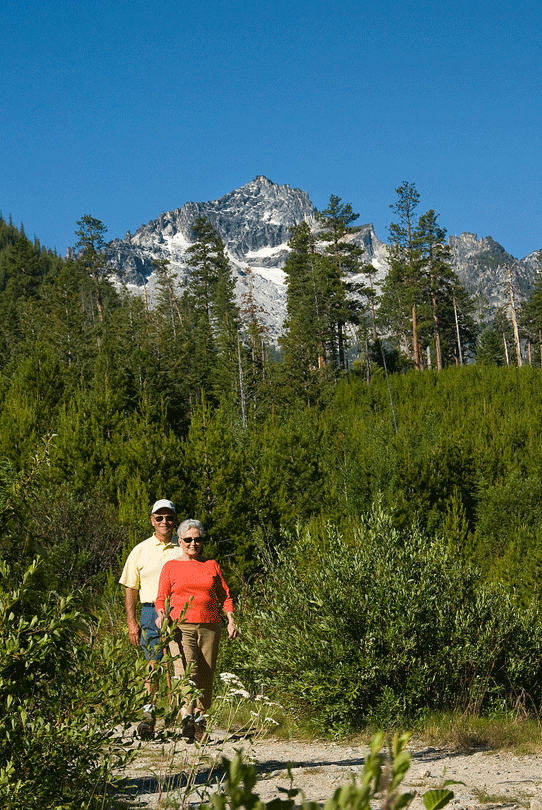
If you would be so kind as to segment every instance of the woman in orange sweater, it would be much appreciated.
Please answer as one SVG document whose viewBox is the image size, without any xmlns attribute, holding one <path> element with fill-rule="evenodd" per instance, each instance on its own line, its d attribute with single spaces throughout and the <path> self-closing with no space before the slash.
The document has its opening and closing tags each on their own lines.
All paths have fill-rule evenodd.
<svg viewBox="0 0 542 810">
<path fill-rule="evenodd" d="M 188 740 L 201 741 L 205 734 L 205 715 L 211 706 L 213 679 L 216 664 L 221 627 L 220 618 L 220 607 L 226 612 L 228 637 L 234 639 L 238 633 L 234 623 L 233 602 L 219 565 L 215 560 L 205 558 L 201 553 L 204 531 L 201 521 L 190 519 L 182 522 L 177 532 L 183 552 L 182 558 L 166 562 L 162 568 L 155 607 L 158 617 L 155 624 L 161 628 L 165 614 L 165 600 L 169 603 L 168 617 L 173 620 L 178 619 L 186 608 L 185 613 L 175 632 L 175 641 L 172 653 L 180 656 L 179 661 L 182 665 L 181 675 L 187 674 L 201 694 L 195 700 L 191 699 L 182 710 L 182 734 Z"/>
</svg>

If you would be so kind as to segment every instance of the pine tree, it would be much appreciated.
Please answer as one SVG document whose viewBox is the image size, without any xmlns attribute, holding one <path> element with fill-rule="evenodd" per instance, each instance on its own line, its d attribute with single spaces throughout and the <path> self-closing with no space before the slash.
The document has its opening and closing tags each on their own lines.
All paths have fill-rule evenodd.
<svg viewBox="0 0 542 810">
<path fill-rule="evenodd" d="M 0 347 L 0 367 L 5 368 L 10 361 L 20 356 L 26 356 L 29 348 L 28 341 L 33 342 L 44 326 L 45 315 L 38 304 L 43 287 L 52 281 L 62 266 L 62 260 L 58 257 L 40 247 L 38 242 L 31 243 L 24 234 L 24 230 L 20 231 L 0 220 Z"/>
<path fill-rule="evenodd" d="M 463 354 L 461 333 L 464 332 L 464 347 L 472 345 L 473 331 L 472 313 L 473 307 L 468 296 L 451 267 L 451 252 L 445 241 L 446 230 L 437 223 L 438 216 L 432 209 L 420 217 L 413 236 L 416 252 L 417 275 L 420 281 L 419 294 L 419 310 L 428 309 L 430 313 L 432 338 L 435 350 L 437 372 L 441 371 L 447 358 L 446 348 L 452 348 L 452 353 L 457 363 Z"/>
<path fill-rule="evenodd" d="M 183 507 L 186 513 L 202 520 L 207 532 L 206 554 L 219 557 L 221 565 L 233 566 L 237 572 L 243 573 L 251 569 L 254 551 L 254 542 L 249 529 L 252 523 L 252 504 L 251 493 L 252 483 L 245 473 L 246 466 L 241 449 L 236 445 L 229 415 L 226 410 L 220 407 L 213 410 L 204 400 L 196 409 L 182 449 L 182 467 L 187 480 Z"/>
<path fill-rule="evenodd" d="M 359 272 L 361 257 L 364 251 L 348 237 L 356 233 L 357 229 L 350 224 L 358 219 L 359 214 L 354 213 L 349 203 L 342 203 L 341 198 L 331 194 L 328 208 L 316 214 L 321 229 L 318 234 L 319 243 L 324 243 L 323 255 L 328 259 L 329 265 L 327 284 L 327 289 L 330 296 L 329 310 L 333 317 L 333 325 L 336 337 L 338 367 L 342 370 L 346 369 L 346 324 L 356 322 L 358 308 L 353 295 L 358 292 L 348 280 L 348 276 Z"/>
<path fill-rule="evenodd" d="M 76 385 L 81 378 L 88 379 L 90 372 L 90 367 L 96 346 L 93 335 L 93 313 L 91 281 L 86 275 L 82 276 L 74 262 L 69 260 L 64 263 L 55 278 L 42 285 L 40 297 L 40 306 L 45 318 L 41 326 L 40 336 L 52 349 L 60 361 L 72 372 Z"/>
<path fill-rule="evenodd" d="M 473 303 L 451 267 L 450 249 L 445 243 L 446 230 L 438 224 L 438 215 L 431 209 L 416 221 L 414 213 L 419 201 L 419 195 L 413 184 L 404 183 L 396 190 L 399 197 L 397 204 L 391 208 L 400 216 L 400 222 L 390 225 L 389 271 L 384 283 L 379 317 L 385 329 L 395 335 L 399 345 L 408 354 L 418 371 L 424 366 L 422 349 L 427 352 L 427 364 L 431 365 L 431 345 L 433 347 L 438 372 L 448 363 L 463 364 L 463 357 L 474 349 L 475 326 L 472 314 L 474 309 Z"/>
<path fill-rule="evenodd" d="M 503 346 L 503 335 L 499 333 L 494 326 L 490 326 L 484 328 L 481 332 L 478 339 L 476 350 L 476 363 L 479 365 L 492 365 L 501 366 L 505 364 L 505 354 Z"/>
<path fill-rule="evenodd" d="M 97 315 L 100 322 L 104 320 L 104 297 L 107 286 L 112 287 L 106 279 L 109 269 L 104 255 L 106 227 L 101 221 L 89 215 L 85 215 L 76 223 L 80 226 L 75 235 L 79 237 L 75 247 L 82 251 L 77 258 L 77 262 L 80 268 L 89 275 L 93 282 Z"/>
<path fill-rule="evenodd" d="M 391 326 L 395 320 L 394 332 L 400 329 L 398 337 L 403 349 L 409 354 L 416 369 L 422 369 L 422 362 L 418 329 L 418 305 L 420 289 L 419 264 L 414 236 L 415 226 L 414 213 L 420 198 L 414 184 L 405 181 L 396 191 L 398 198 L 397 202 L 390 207 L 399 218 L 399 222 L 390 224 L 389 271 L 383 288 L 383 310 Z"/>
<path fill-rule="evenodd" d="M 284 267 L 286 278 L 287 300 L 287 314 L 284 326 L 284 335 L 280 341 L 282 347 L 284 362 L 290 369 L 293 374 L 308 383 L 308 376 L 316 369 L 324 367 L 327 357 L 327 348 L 330 340 L 329 301 L 326 275 L 322 271 L 322 257 L 315 252 L 313 236 L 309 225 L 304 221 L 292 229 L 292 236 L 288 243 L 291 250 Z"/>
<path fill-rule="evenodd" d="M 483 329 L 478 340 L 476 362 L 482 365 L 509 365 L 513 362 L 514 354 L 514 338 L 513 327 L 509 317 L 509 309 L 506 305 L 497 310 L 490 324 Z"/>
<path fill-rule="evenodd" d="M 246 365 L 245 382 L 247 403 L 250 402 L 253 414 L 255 417 L 265 395 L 264 390 L 267 382 L 266 373 L 266 347 L 267 329 L 261 317 L 265 312 L 264 308 L 256 302 L 254 294 L 254 273 L 248 265 L 245 269 L 245 275 L 247 279 L 247 292 L 243 294 L 241 301 L 240 316 L 246 336 L 248 361 Z"/>
<path fill-rule="evenodd" d="M 183 327 L 183 317 L 181 311 L 181 304 L 176 292 L 176 286 L 177 274 L 171 272 L 169 260 L 160 260 L 156 259 L 152 262 L 157 276 L 158 298 L 158 307 L 161 311 L 171 322 L 171 328 L 174 340 L 177 341 L 177 332 Z"/>
<path fill-rule="evenodd" d="M 201 391 L 219 401 L 225 396 L 232 404 L 240 399 L 238 358 L 239 348 L 238 336 L 240 319 L 238 306 L 235 300 L 235 284 L 223 242 L 206 217 L 199 217 L 194 221 L 193 230 L 196 241 L 186 252 L 186 259 L 190 272 L 184 296 L 189 319 L 188 326 L 192 340 L 194 361 L 191 376 L 195 392 Z"/>
</svg>

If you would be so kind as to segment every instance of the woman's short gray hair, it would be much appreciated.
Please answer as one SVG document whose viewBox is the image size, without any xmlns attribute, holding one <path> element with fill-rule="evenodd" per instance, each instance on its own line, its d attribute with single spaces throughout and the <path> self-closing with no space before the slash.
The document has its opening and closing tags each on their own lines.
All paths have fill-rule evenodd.
<svg viewBox="0 0 542 810">
<path fill-rule="evenodd" d="M 199 532 L 202 539 L 205 533 L 204 528 L 202 524 L 199 520 L 195 519 L 187 519 L 182 522 L 178 528 L 178 536 L 182 539 L 184 535 L 188 530 L 192 528 L 196 528 Z"/>
</svg>

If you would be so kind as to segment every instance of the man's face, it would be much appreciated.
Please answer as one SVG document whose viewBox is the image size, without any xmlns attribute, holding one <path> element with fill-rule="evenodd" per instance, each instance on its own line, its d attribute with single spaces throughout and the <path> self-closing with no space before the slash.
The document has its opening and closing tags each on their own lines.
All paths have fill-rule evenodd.
<svg viewBox="0 0 542 810">
<path fill-rule="evenodd" d="M 154 534 L 159 540 L 165 543 L 171 541 L 172 536 L 176 525 L 176 517 L 174 512 L 167 508 L 161 508 L 151 515 L 151 522 L 154 528 Z"/>
</svg>

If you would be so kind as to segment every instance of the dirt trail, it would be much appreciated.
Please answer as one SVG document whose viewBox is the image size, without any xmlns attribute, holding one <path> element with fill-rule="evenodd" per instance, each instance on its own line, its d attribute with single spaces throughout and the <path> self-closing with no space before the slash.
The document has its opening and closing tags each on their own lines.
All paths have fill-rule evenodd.
<svg viewBox="0 0 542 810">
<path fill-rule="evenodd" d="M 360 776 L 367 747 L 333 742 L 263 739 L 249 745 L 247 741 L 233 738 L 226 741 L 220 732 L 214 732 L 209 742 L 200 752 L 180 739 L 158 740 L 144 744 L 126 775 L 130 792 L 147 808 L 175 807 L 174 801 L 185 795 L 187 777 L 199 761 L 198 773 L 192 779 L 190 803 L 199 804 L 197 793 L 211 776 L 215 777 L 222 754 L 232 759 L 237 749 L 242 748 L 257 766 L 259 776 L 256 791 L 264 802 L 281 795 L 279 788 L 287 789 L 290 785 L 286 767 L 291 766 L 294 787 L 301 788 L 307 799 L 323 803 L 339 787 L 350 781 L 352 774 Z M 510 753 L 488 752 L 458 753 L 410 743 L 411 765 L 402 789 L 417 793 L 411 805 L 412 810 L 423 810 L 422 794 L 428 789 L 442 786 L 443 779 L 456 780 L 461 783 L 450 786 L 456 795 L 449 807 L 453 810 L 469 810 L 473 808 L 526 808 L 542 810 L 542 757 L 532 755 L 518 757 Z"/>
</svg>

